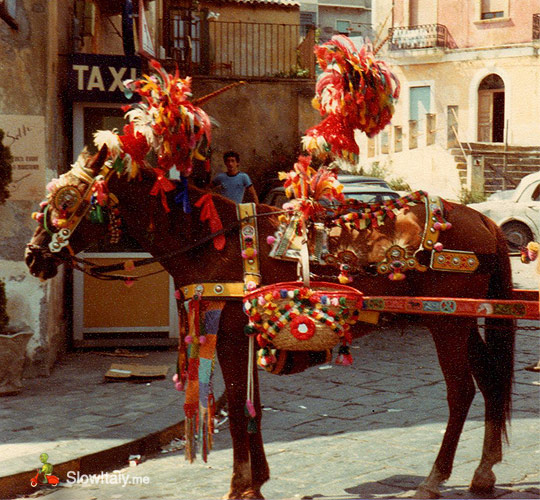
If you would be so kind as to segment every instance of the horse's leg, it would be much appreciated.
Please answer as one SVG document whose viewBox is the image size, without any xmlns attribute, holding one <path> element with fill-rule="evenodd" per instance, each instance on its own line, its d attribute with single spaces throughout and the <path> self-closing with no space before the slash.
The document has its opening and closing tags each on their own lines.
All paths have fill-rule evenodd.
<svg viewBox="0 0 540 500">
<path fill-rule="evenodd" d="M 247 389 L 248 340 L 243 331 L 245 317 L 239 304 L 228 303 L 222 313 L 218 338 L 217 352 L 225 384 L 228 403 L 229 421 L 233 447 L 233 470 L 230 489 L 225 498 L 229 499 L 250 498 L 263 498 L 260 489 L 262 485 L 269 477 L 269 469 L 264 452 L 260 427 L 261 412 L 258 383 L 258 378 L 254 376 L 255 407 L 257 414 L 257 432 L 251 435 L 247 431 L 248 421 L 244 411 Z"/>
<path fill-rule="evenodd" d="M 444 318 L 442 319 L 430 320 L 429 326 L 436 346 L 439 362 L 445 379 L 447 390 L 447 399 L 449 410 L 449 416 L 445 433 L 440 449 L 430 474 L 419 486 L 415 498 L 436 498 L 440 497 L 439 485 L 450 477 L 458 442 L 471 404 L 475 394 L 475 387 L 468 359 L 468 339 L 472 326 L 471 321 L 464 318 Z"/>
<path fill-rule="evenodd" d="M 496 477 L 492 470 L 493 466 L 502 460 L 502 437 L 505 433 L 506 393 L 509 388 L 505 388 L 504 377 L 504 367 L 501 371 L 500 363 L 504 364 L 499 356 L 488 347 L 477 330 L 471 336 L 469 354 L 471 367 L 474 377 L 485 400 L 485 429 L 482 455 L 480 463 L 474 474 L 470 487 L 471 491 L 478 493 L 485 493 L 492 490 L 496 481 Z M 495 333 L 499 335 L 510 335 L 503 330 Z M 504 321 L 498 320 L 499 329 L 504 325 Z M 491 321 L 487 320 L 486 326 L 489 327 Z"/>
</svg>

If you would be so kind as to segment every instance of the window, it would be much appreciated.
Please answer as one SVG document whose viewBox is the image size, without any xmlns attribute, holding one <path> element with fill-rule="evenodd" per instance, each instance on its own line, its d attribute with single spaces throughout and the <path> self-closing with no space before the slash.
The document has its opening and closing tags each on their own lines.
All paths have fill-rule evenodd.
<svg viewBox="0 0 540 500">
<path fill-rule="evenodd" d="M 301 36 L 306 36 L 310 29 L 316 28 L 316 20 L 317 12 L 303 11 L 300 12 L 300 16 Z"/>
<path fill-rule="evenodd" d="M 336 31 L 342 34 L 344 34 L 348 35 L 351 30 L 351 22 L 347 20 L 336 20 Z"/>
<path fill-rule="evenodd" d="M 383 130 L 385 131 L 382 131 L 380 136 L 381 146 L 381 153 L 384 154 L 388 154 L 389 152 L 389 134 L 387 130 Z"/>
<path fill-rule="evenodd" d="M 480 20 L 487 20 L 506 17 L 505 13 L 507 5 L 507 0 L 481 0 L 481 7 Z"/>
<path fill-rule="evenodd" d="M 189 9 L 179 9 L 171 10 L 170 17 L 171 21 L 170 34 L 170 48 L 176 60 L 185 64 L 189 61 L 196 63 L 200 62 L 200 19 L 192 14 Z"/>
<path fill-rule="evenodd" d="M 400 126 L 394 126 L 394 151 L 397 152 L 401 152 L 402 150 L 402 127 Z"/>
<path fill-rule="evenodd" d="M 410 87 L 410 111 L 409 116 L 410 120 L 419 121 L 424 121 L 426 113 L 430 113 L 430 93 L 431 91 L 430 86 L 419 86 L 415 87 Z"/>
</svg>

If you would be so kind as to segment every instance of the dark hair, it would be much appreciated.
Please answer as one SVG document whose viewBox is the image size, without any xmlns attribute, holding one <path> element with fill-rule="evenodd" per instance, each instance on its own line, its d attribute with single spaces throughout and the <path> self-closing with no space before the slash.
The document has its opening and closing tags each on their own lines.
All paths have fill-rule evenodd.
<svg viewBox="0 0 540 500">
<path fill-rule="evenodd" d="M 223 161 L 225 162 L 227 158 L 231 157 L 235 158 L 238 163 L 240 161 L 240 157 L 238 153 L 234 151 L 230 150 L 230 151 L 225 152 L 223 156 Z"/>
</svg>

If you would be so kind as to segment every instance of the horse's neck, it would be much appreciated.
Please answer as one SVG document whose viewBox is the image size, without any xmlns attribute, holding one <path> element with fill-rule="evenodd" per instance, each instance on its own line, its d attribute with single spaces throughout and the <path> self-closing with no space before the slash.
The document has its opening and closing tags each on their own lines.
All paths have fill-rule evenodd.
<svg viewBox="0 0 540 500">
<path fill-rule="evenodd" d="M 236 210 L 236 204 L 218 195 L 211 194 L 209 199 L 201 200 L 208 192 L 190 185 L 188 189 L 190 213 L 186 213 L 182 203 L 178 204 L 174 200 L 176 192 L 172 191 L 168 194 L 166 203 L 171 212 L 166 212 L 160 192 L 156 195 L 150 195 L 155 179 L 144 176 L 142 180 L 127 181 L 120 178 L 110 189 L 120 199 L 120 209 L 128 233 L 137 240 L 143 249 L 157 258 L 172 255 L 171 259 L 165 260 L 161 263 L 178 284 L 217 280 L 227 280 L 236 281 L 242 279 L 242 270 L 238 232 Z M 211 239 L 197 245 L 214 231 L 207 220 L 202 220 L 201 215 L 213 211 L 207 203 L 212 203 L 225 229 L 234 225 L 225 235 L 226 243 L 224 250 L 217 251 Z M 204 203 L 197 207 L 199 200 Z M 187 251 L 188 246 L 193 248 Z"/>
</svg>

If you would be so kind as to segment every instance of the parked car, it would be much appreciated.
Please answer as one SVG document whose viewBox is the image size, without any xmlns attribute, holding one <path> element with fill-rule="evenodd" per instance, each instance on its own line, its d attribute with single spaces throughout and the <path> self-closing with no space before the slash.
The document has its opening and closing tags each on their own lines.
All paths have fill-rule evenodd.
<svg viewBox="0 0 540 500">
<path fill-rule="evenodd" d="M 368 203 L 381 203 L 390 200 L 399 198 L 400 194 L 392 189 L 375 184 L 344 184 L 343 191 L 345 197 Z M 272 189 L 264 199 L 264 203 L 275 206 L 280 207 L 289 200 L 286 195 L 284 187 L 280 186 Z"/>
<path fill-rule="evenodd" d="M 348 185 L 352 184 L 356 185 L 361 184 L 377 185 L 386 188 L 390 189 L 389 184 L 384 179 L 376 177 L 348 174 L 338 174 L 337 178 L 340 183 L 344 185 Z M 265 186 L 261 190 L 262 197 L 265 199 L 269 196 L 271 191 L 282 186 L 284 182 L 276 177 L 271 179 L 265 183 Z"/>
<path fill-rule="evenodd" d="M 364 176 L 360 175 L 344 174 L 340 174 L 336 177 L 340 183 L 344 185 L 351 184 L 361 184 L 378 185 L 385 188 L 390 189 L 389 184 L 384 179 L 376 177 Z"/>
<path fill-rule="evenodd" d="M 512 198 L 515 191 L 515 189 L 510 189 L 508 190 L 500 190 L 493 193 L 488 196 L 486 201 L 508 200 Z"/>
<path fill-rule="evenodd" d="M 486 215 L 496 222 L 502 229 L 507 239 L 510 250 L 515 251 L 524 246 L 531 241 L 540 241 L 540 171 L 523 177 L 515 190 L 511 190 L 511 197 L 507 199 L 493 199 L 480 203 L 469 204 L 468 206 Z M 505 190 L 503 196 L 509 196 Z"/>
</svg>

